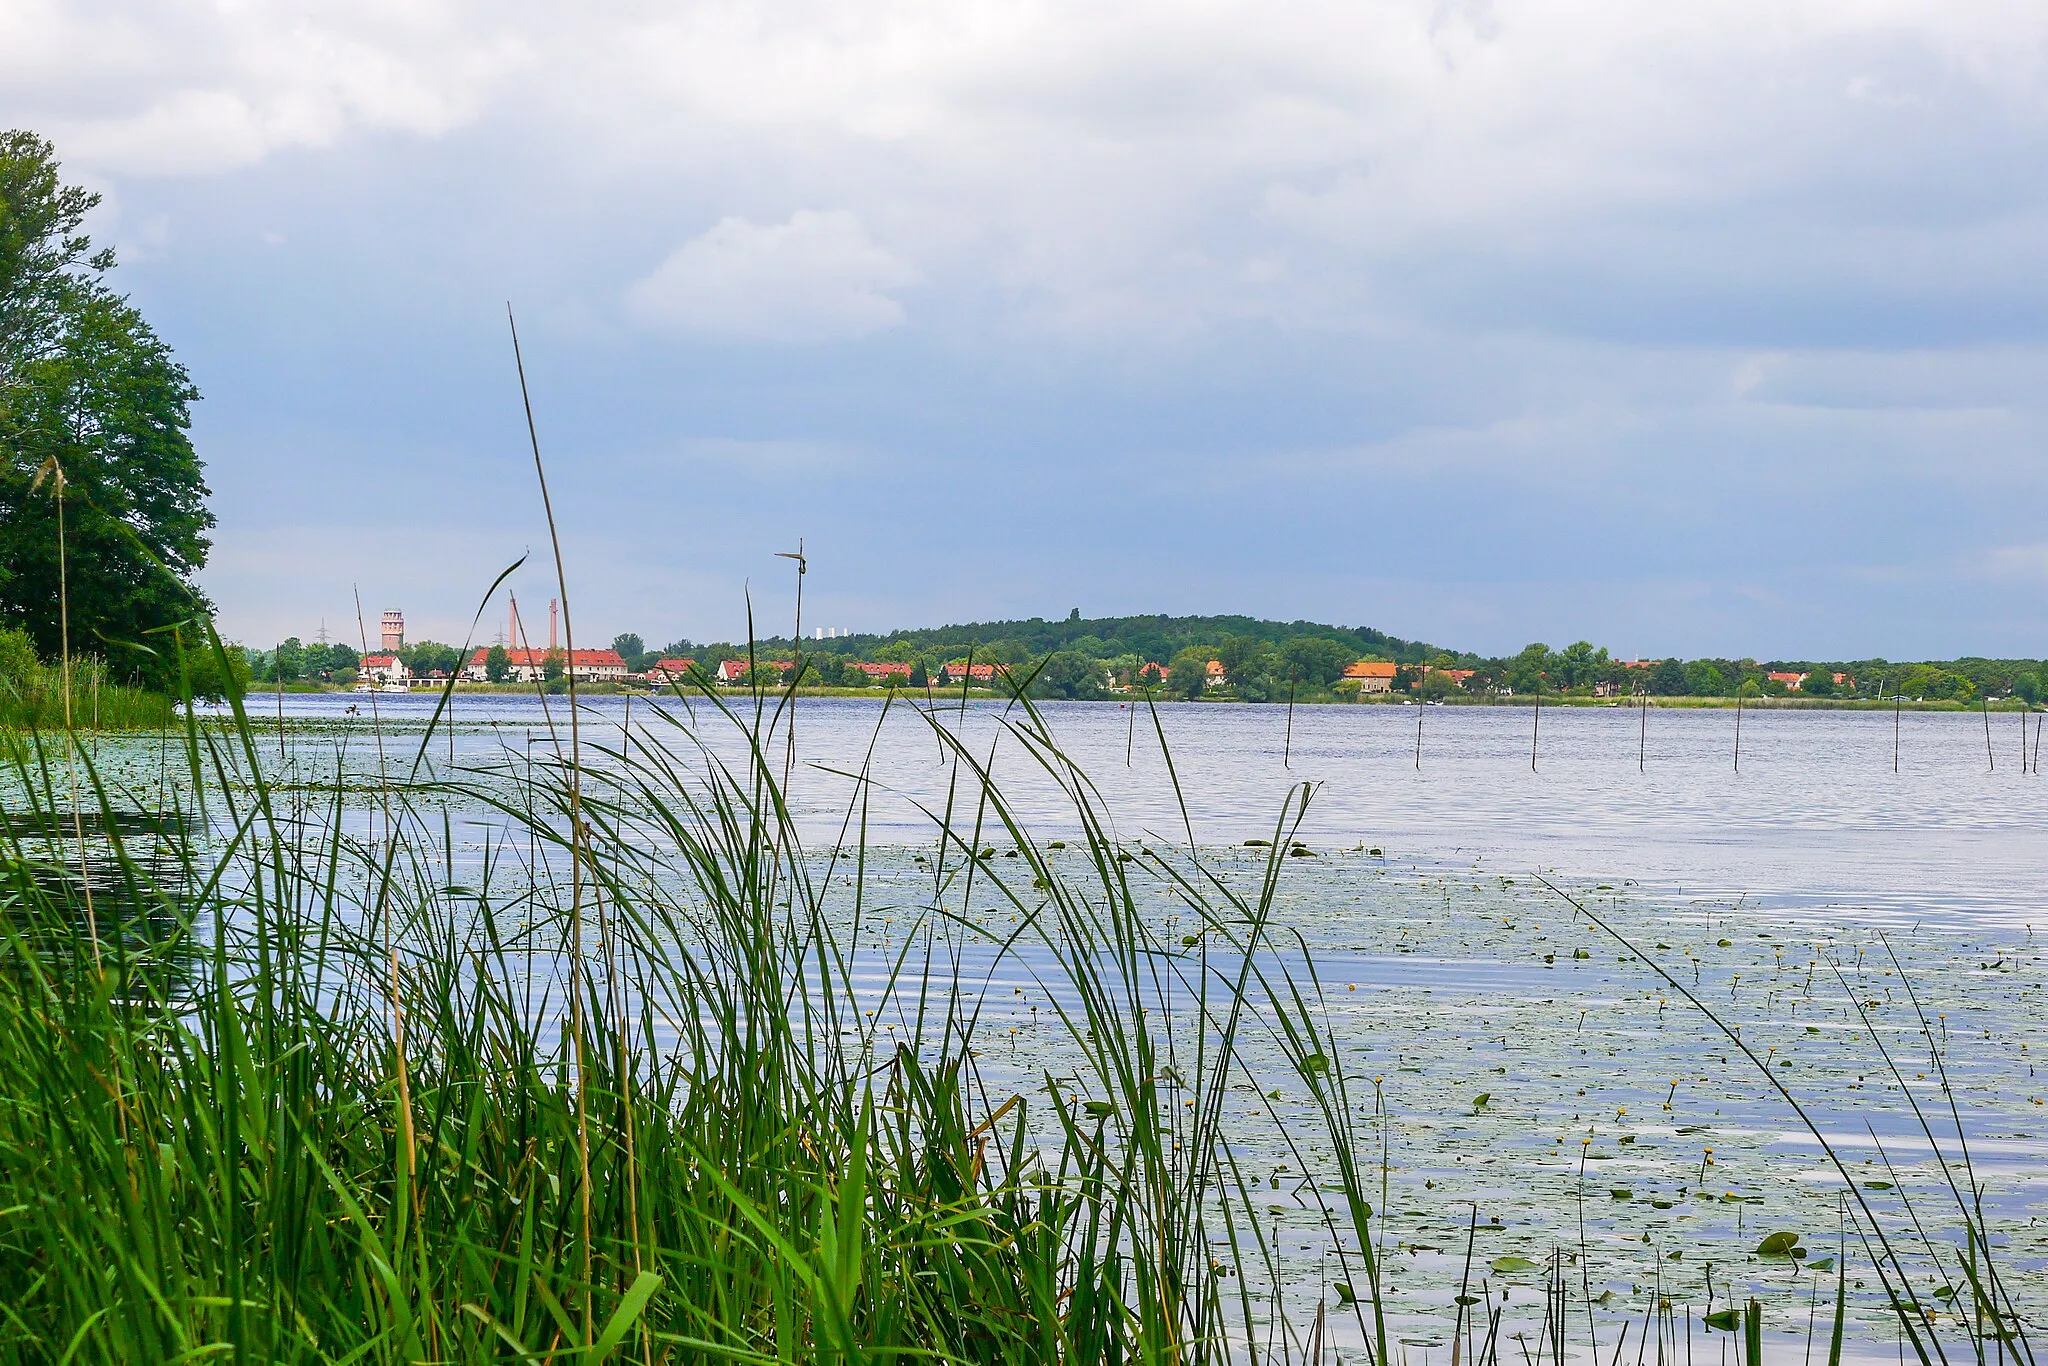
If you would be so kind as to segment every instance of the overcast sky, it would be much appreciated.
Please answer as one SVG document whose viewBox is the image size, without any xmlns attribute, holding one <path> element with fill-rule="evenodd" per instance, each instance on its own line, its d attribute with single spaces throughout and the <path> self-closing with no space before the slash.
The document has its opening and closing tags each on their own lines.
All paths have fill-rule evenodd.
<svg viewBox="0 0 2048 1366">
<path fill-rule="evenodd" d="M 206 581 L 232 637 L 354 633 L 354 609 L 404 608 L 416 635 L 460 640 L 490 579 L 524 552 L 521 600 L 544 602 L 547 546 L 504 318 L 516 306 L 582 638 L 739 635 L 749 581 L 764 620 L 786 623 L 796 538 L 810 551 L 806 622 L 868 631 L 998 616 L 1222 611 L 1346 622 L 1487 652 L 1588 638 L 1630 655 L 1919 656 L 2047 653 L 2048 5 L 1987 0 L 1333 0 L 894 0 L 547 4 L 512 0 L 0 0 L 0 122 L 53 137 L 69 174 L 106 195 L 95 233 L 121 252 L 119 276 L 204 390 L 195 426 L 221 521 Z"/>
</svg>

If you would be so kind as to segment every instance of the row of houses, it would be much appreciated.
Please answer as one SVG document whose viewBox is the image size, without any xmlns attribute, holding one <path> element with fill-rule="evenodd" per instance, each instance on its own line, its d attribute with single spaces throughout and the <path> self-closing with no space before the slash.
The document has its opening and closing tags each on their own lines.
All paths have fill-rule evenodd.
<svg viewBox="0 0 2048 1366">
<path fill-rule="evenodd" d="M 661 685 L 689 679 L 696 672 L 696 661 L 688 658 L 660 658 L 642 673 L 634 673 L 617 650 L 603 648 L 574 650 L 506 649 L 506 680 L 527 683 L 545 680 L 551 666 L 583 683 L 641 681 Z M 359 685 L 408 686 L 416 677 L 397 654 L 383 653 L 363 656 L 358 667 Z M 1358 685 L 1361 695 L 1392 692 L 1398 666 L 1388 662 L 1364 661 L 1347 666 L 1343 678 Z M 962 681 L 986 686 L 994 684 L 1001 665 L 955 661 L 940 666 L 930 677 L 934 686 L 958 686 Z M 903 661 L 846 661 L 842 667 L 880 683 L 908 683 L 913 666 Z M 747 682 L 750 665 L 745 659 L 726 659 L 710 673 L 719 685 L 736 686 Z M 489 648 L 477 648 L 459 674 L 470 682 L 489 682 Z M 1227 672 L 1220 661 L 1207 661 L 1204 687 L 1215 690 L 1228 684 Z M 752 667 L 768 677 L 780 677 L 793 666 L 790 660 L 756 660 Z M 1165 683 L 1172 671 L 1155 662 L 1141 672 Z M 1460 687 L 1472 676 L 1472 670 L 1439 670 Z M 446 676 L 438 674 L 418 681 L 435 681 Z"/>
<path fill-rule="evenodd" d="M 551 655 L 563 671 L 572 671 L 578 682 L 618 682 L 634 677 L 622 656 L 612 648 L 571 650 L 507 649 L 509 681 L 533 682 L 546 678 Z M 406 686 L 415 681 L 445 681 L 446 674 L 416 675 L 395 653 L 365 655 L 358 662 L 358 685 Z M 458 674 L 464 681 L 489 682 L 488 648 L 478 648 Z"/>
</svg>

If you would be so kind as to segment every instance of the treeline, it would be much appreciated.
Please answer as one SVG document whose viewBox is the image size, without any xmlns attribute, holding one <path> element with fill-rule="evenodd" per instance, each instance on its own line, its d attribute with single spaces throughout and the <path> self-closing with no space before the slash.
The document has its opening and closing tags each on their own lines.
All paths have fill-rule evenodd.
<svg viewBox="0 0 2048 1366">
<path fill-rule="evenodd" d="M 1971 701 L 1980 698 L 2016 697 L 2032 704 L 2048 691 L 2048 665 L 2041 661 L 1969 657 L 1952 661 L 1898 662 L 1880 658 L 1849 660 L 1766 660 L 1726 658 L 1622 660 L 1582 640 L 1559 651 L 1537 642 L 1510 657 L 1431 660 L 1425 669 L 1403 670 L 1393 686 L 1441 695 L 1452 690 L 1494 694 L 1633 695 L 1716 698 L 1797 696 L 1846 699 L 1907 698 L 1919 701 Z M 1469 677 L 1452 677 L 1451 669 L 1470 670 Z"/>
<path fill-rule="evenodd" d="M 1350 693 L 1343 671 L 1358 660 L 1395 664 L 1391 692 L 1435 698 L 1454 696 L 1599 696 L 1903 698 L 1932 702 L 2014 697 L 2032 703 L 2048 694 L 2048 662 L 1972 657 L 1943 661 L 1705 658 L 1626 661 L 1585 640 L 1558 649 L 1536 642 L 1507 657 L 1459 652 L 1367 628 L 1233 616 L 1141 616 L 1083 619 L 1076 610 L 1063 620 L 1035 618 L 802 641 L 806 682 L 833 686 L 886 686 L 849 667 L 854 660 L 911 664 L 911 687 L 960 678 L 969 661 L 1032 679 L 1032 692 L 1049 697 L 1095 698 L 1137 685 L 1167 695 L 1262 702 Z M 750 658 L 745 645 L 675 641 L 660 650 L 647 650 L 637 635 L 625 634 L 613 642 L 637 672 L 661 657 L 689 657 L 708 673 L 723 660 Z M 795 650 L 787 637 L 755 642 L 752 658 L 785 667 Z"/>
<path fill-rule="evenodd" d="M 801 641 L 806 681 L 831 686 L 888 686 L 849 667 L 856 661 L 909 665 L 908 687 L 918 688 L 964 676 L 972 666 L 993 666 L 1011 678 L 1028 679 L 1034 695 L 1092 699 L 1129 686 L 1153 686 L 1168 694 L 1198 696 L 1208 689 L 1208 660 L 1220 658 L 1227 669 L 1227 696 L 1254 701 L 1330 689 L 1354 659 L 1386 659 L 1420 665 L 1445 651 L 1366 627 L 1333 627 L 1309 621 L 1262 621 L 1254 616 L 1082 616 L 1077 608 L 1052 622 L 1044 616 L 871 635 L 853 635 Z M 727 659 L 749 659 L 748 647 L 725 641 L 672 641 L 657 651 L 641 648 L 641 637 L 628 633 L 611 642 L 632 668 L 646 668 L 658 657 L 687 657 L 708 673 Z M 751 647 L 755 661 L 793 661 L 799 645 L 787 637 L 769 637 Z"/>
<path fill-rule="evenodd" d="M 1272 621 L 1237 615 L 1082 618 L 1077 608 L 1064 619 L 1027 619 L 802 640 L 805 681 L 830 686 L 887 686 L 850 667 L 855 661 L 909 664 L 911 688 L 963 677 L 972 666 L 993 666 L 1012 679 L 1029 680 L 1033 694 L 1054 698 L 1095 699 L 1132 686 L 1152 686 L 1167 694 L 1192 697 L 1219 691 L 1209 685 L 1209 660 L 1222 662 L 1226 684 L 1220 694 L 1248 701 L 1282 700 L 1331 690 L 1341 679 L 1346 665 L 1363 658 L 1418 665 L 1447 655 L 1437 647 L 1388 635 L 1372 628 Z M 657 652 L 643 649 L 640 636 L 627 632 L 612 642 L 637 672 L 661 657 L 691 657 L 707 674 L 724 661 L 751 657 L 745 644 L 676 640 Z M 752 659 L 791 663 L 799 646 L 786 637 L 754 642 Z"/>
</svg>

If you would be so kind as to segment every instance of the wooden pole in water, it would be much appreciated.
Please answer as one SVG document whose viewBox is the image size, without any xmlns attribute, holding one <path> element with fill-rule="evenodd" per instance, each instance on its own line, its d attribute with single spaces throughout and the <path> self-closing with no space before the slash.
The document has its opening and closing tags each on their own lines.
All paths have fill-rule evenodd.
<svg viewBox="0 0 2048 1366">
<path fill-rule="evenodd" d="M 1423 720 L 1423 702 L 1417 701 L 1418 719 L 1414 762 L 1416 771 L 1420 771 L 1420 756 L 1422 740 Z"/>
<path fill-rule="evenodd" d="M 1286 722 L 1286 735 L 1283 756 L 1283 767 L 1291 768 L 1291 725 L 1295 698 L 1296 686 L 1295 681 L 1290 681 L 1290 691 Z"/>
<path fill-rule="evenodd" d="M 1899 772 L 1900 764 L 1900 722 L 1902 714 L 1903 691 L 1895 694 L 1895 727 L 1894 766 L 1895 774 Z"/>
<path fill-rule="evenodd" d="M 1741 723 L 1744 698 L 1739 688 L 1737 702 L 1738 702 L 1735 732 L 1734 759 L 1734 771 L 1739 773 L 1740 753 L 1740 739 Z"/>
<path fill-rule="evenodd" d="M 284 761 L 286 754 L 283 711 L 282 707 L 283 687 L 281 649 L 281 644 L 274 646 L 273 657 L 273 672 L 276 685 L 276 701 L 280 762 Z"/>
<path fill-rule="evenodd" d="M 1639 748 L 1639 773 L 1646 773 L 1646 741 L 1648 694 L 1646 690 L 1641 695 L 1639 710 L 1641 714 L 1640 719 Z"/>
<path fill-rule="evenodd" d="M 1538 736 L 1540 729 L 1540 717 L 1541 697 L 1539 689 L 1535 696 L 1535 709 L 1532 725 L 1531 772 L 1537 771 L 1537 750 Z"/>
<path fill-rule="evenodd" d="M 1995 773 L 1995 757 L 1993 753 L 1988 716 L 1988 696 L 1980 698 L 1986 743 L 1988 771 Z"/>
</svg>

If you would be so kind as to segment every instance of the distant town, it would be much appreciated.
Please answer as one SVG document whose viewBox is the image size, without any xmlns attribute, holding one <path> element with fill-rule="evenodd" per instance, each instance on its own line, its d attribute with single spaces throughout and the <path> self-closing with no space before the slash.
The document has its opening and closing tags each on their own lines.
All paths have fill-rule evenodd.
<svg viewBox="0 0 2048 1366">
<path fill-rule="evenodd" d="M 620 633 L 606 647 L 568 649 L 561 637 L 559 607 L 550 601 L 544 626 L 526 621 L 513 599 L 493 643 L 461 648 L 429 640 L 409 641 L 402 610 L 383 612 L 377 650 L 366 654 L 344 644 L 290 638 L 270 650 L 244 649 L 252 684 L 394 692 L 455 685 L 615 690 L 802 687 L 830 691 L 960 689 L 1086 700 L 1142 693 L 1168 698 L 1248 702 L 1479 701 L 1545 697 L 1610 701 L 1623 698 L 1897 700 L 1919 703 L 2038 702 L 2047 684 L 2042 661 L 1971 658 L 1943 661 L 1622 658 L 1582 640 L 1558 650 L 1539 643 L 1500 658 L 1461 653 L 1363 628 L 1238 617 L 1197 617 L 1039 618 L 870 634 L 817 626 L 800 642 L 788 636 L 744 644 L 679 641 L 651 649 L 637 633 Z"/>
</svg>

